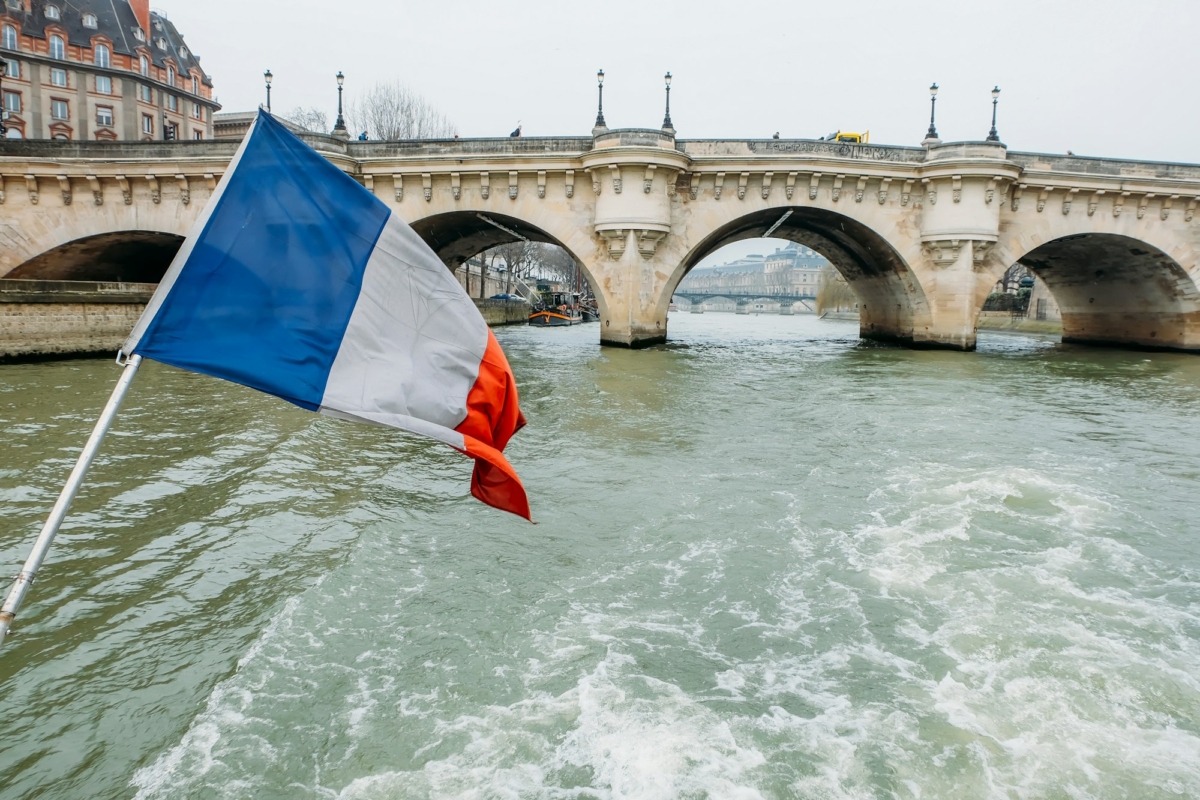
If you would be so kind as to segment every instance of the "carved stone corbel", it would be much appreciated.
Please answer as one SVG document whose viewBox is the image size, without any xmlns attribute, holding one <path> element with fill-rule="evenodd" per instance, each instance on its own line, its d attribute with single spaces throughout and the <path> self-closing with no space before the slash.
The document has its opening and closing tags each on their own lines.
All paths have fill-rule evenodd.
<svg viewBox="0 0 1200 800">
<path fill-rule="evenodd" d="M 915 179 L 907 179 L 901 193 L 901 206 L 906 207 L 910 201 L 913 187 L 915 183 Z"/>
<path fill-rule="evenodd" d="M 180 192 L 181 201 L 184 205 L 188 205 L 190 202 L 190 189 L 187 177 L 182 174 L 176 174 L 175 176 Z"/>
<path fill-rule="evenodd" d="M 1063 215 L 1069 215 L 1072 206 L 1074 195 L 1081 191 L 1077 188 L 1072 188 L 1067 190 L 1063 200 L 1062 209 Z"/>
<path fill-rule="evenodd" d="M 650 164 L 646 166 L 643 178 L 643 191 L 647 194 L 651 193 L 653 187 L 654 173 L 656 169 L 656 165 Z"/>
<path fill-rule="evenodd" d="M 6 198 L 5 189 L 5 180 L 3 175 L 0 175 L 0 204 L 4 203 Z"/>
<path fill-rule="evenodd" d="M 573 197 L 574 191 L 574 186 L 575 170 L 566 170 L 565 175 L 565 187 L 566 197 L 569 199 Z"/>
<path fill-rule="evenodd" d="M 1130 196 L 1131 192 L 1121 192 L 1115 195 L 1114 194 L 1113 217 L 1119 217 L 1122 212 L 1125 199 Z"/>
<path fill-rule="evenodd" d="M 653 257 L 657 249 L 659 242 L 666 236 L 666 232 L 650 230 L 637 230 L 638 242 L 638 249 L 643 258 L 648 260 Z"/>
<path fill-rule="evenodd" d="M 602 187 L 599 173 L 592 169 L 588 169 L 584 171 L 591 177 L 593 193 L 596 195 L 600 195 Z"/>
<path fill-rule="evenodd" d="M 1098 206 L 1099 199 L 1105 194 L 1105 190 L 1098 190 L 1090 197 L 1087 208 L 1087 216 L 1093 216 Z"/>
<path fill-rule="evenodd" d="M 1181 195 L 1172 195 L 1164 199 L 1160 213 L 1160 219 L 1166 221 L 1169 217 L 1170 211 L 1172 208 L 1175 200 L 1179 199 Z"/>
<path fill-rule="evenodd" d="M 881 183 L 877 195 L 878 202 L 881 206 L 886 203 L 889 195 L 890 184 L 892 179 L 886 177 L 881 179 Z"/>
<path fill-rule="evenodd" d="M 1023 192 L 1026 187 L 1026 184 L 1019 184 L 1014 187 L 1011 203 L 1011 208 L 1013 212 L 1019 210 L 1020 202 Z"/>
<path fill-rule="evenodd" d="M 1195 210 L 1197 203 L 1197 198 L 1189 198 L 1185 211 L 1184 218 L 1185 222 L 1191 222 L 1194 217 Z"/>
<path fill-rule="evenodd" d="M 454 200 L 459 200 L 461 197 L 461 174 L 453 171 L 450 175 L 452 195 Z"/>
<path fill-rule="evenodd" d="M 815 172 L 810 176 L 809 195 L 809 200 L 816 200 L 820 181 L 823 173 Z"/>
<path fill-rule="evenodd" d="M 985 204 L 992 204 L 994 197 L 998 178 L 994 178 L 989 181 L 985 190 Z"/>
<path fill-rule="evenodd" d="M 37 205 L 39 201 L 39 195 L 37 181 L 36 177 L 31 174 L 26 174 L 25 179 L 27 192 L 31 205 Z"/>
<path fill-rule="evenodd" d="M 69 207 L 72 203 L 72 192 L 69 179 L 66 175 L 59 174 L 57 178 L 64 205 Z"/>
<path fill-rule="evenodd" d="M 739 175 L 737 194 L 739 199 L 741 200 L 745 198 L 749 176 L 749 172 L 744 172 Z"/>
<path fill-rule="evenodd" d="M 537 190 L 539 198 L 544 198 L 546 191 L 546 171 L 537 171 Z"/>
<path fill-rule="evenodd" d="M 701 173 L 697 172 L 691 174 L 691 182 L 689 191 L 690 199 L 694 200 L 697 199 L 700 188 Z"/>
<path fill-rule="evenodd" d="M 432 199 L 432 177 L 431 173 L 422 173 L 421 176 L 423 193 L 424 199 L 429 203 Z"/>
<path fill-rule="evenodd" d="M 938 197 L 936 185 L 931 179 L 926 178 L 921 180 L 924 185 L 924 191 L 929 203 L 932 205 L 936 205 Z"/>
<path fill-rule="evenodd" d="M 622 193 L 622 174 L 618 165 L 609 165 L 610 174 L 612 181 L 614 192 L 618 194 Z"/>
<path fill-rule="evenodd" d="M 985 262 L 988 254 L 994 245 L 994 242 L 981 240 L 972 240 L 972 254 L 973 266 L 977 268 L 981 267 Z"/>
<path fill-rule="evenodd" d="M 797 174 L 796 172 L 790 172 L 787 177 L 785 187 L 786 199 L 791 200 L 793 197 Z"/>
<path fill-rule="evenodd" d="M 607 248 L 610 259 L 615 260 L 619 260 L 624 254 L 626 247 L 628 235 L 628 231 L 621 229 L 600 231 L 599 234 L 604 241 Z"/>
<path fill-rule="evenodd" d="M 115 178 L 119 186 L 122 193 L 124 204 L 131 206 L 132 202 L 131 186 L 128 178 L 124 175 L 117 175 Z"/>
<path fill-rule="evenodd" d="M 481 188 L 481 198 L 487 200 L 490 196 L 490 172 L 480 172 Z"/>
<path fill-rule="evenodd" d="M 868 182 L 868 178 L 865 176 L 860 176 L 856 185 L 855 192 L 855 203 L 861 203 L 864 195 L 866 186 Z"/>
<path fill-rule="evenodd" d="M 1154 193 L 1148 193 L 1143 195 L 1138 205 L 1137 212 L 1137 218 L 1141 220 L 1144 216 L 1150 200 L 1156 196 Z"/>
<path fill-rule="evenodd" d="M 402 202 L 404 194 L 404 183 L 402 174 L 393 174 L 394 194 L 396 202 Z"/>
<path fill-rule="evenodd" d="M 961 175 L 952 175 L 952 198 L 954 203 L 960 203 L 962 195 L 962 179 Z"/>
<path fill-rule="evenodd" d="M 86 179 L 92 192 L 95 206 L 99 206 L 103 205 L 103 191 L 99 180 L 96 175 L 87 175 Z"/>
<path fill-rule="evenodd" d="M 718 200 L 721 198 L 725 176 L 725 172 L 720 172 L 716 174 L 714 181 L 714 198 Z"/>
<path fill-rule="evenodd" d="M 837 202 L 840 198 L 841 190 L 845 175 L 836 175 L 834 181 L 832 193 L 832 198 L 833 202 Z"/>
<path fill-rule="evenodd" d="M 203 176 L 210 195 L 215 192 L 218 182 L 218 177 L 213 173 L 205 173 Z"/>
<path fill-rule="evenodd" d="M 761 195 L 764 200 L 769 199 L 773 177 L 773 172 L 765 172 L 762 180 Z"/>
<path fill-rule="evenodd" d="M 1043 187 L 1039 192 L 1037 200 L 1037 204 L 1036 208 L 1039 213 L 1043 211 L 1045 207 L 1049 194 L 1053 191 L 1052 187 Z"/>
<path fill-rule="evenodd" d="M 147 174 L 146 179 L 150 189 L 152 202 L 156 204 L 161 203 L 161 191 L 157 176 L 151 174 Z"/>
<path fill-rule="evenodd" d="M 363 174 L 362 178 L 364 187 L 373 194 L 374 192 L 374 174 Z"/>
<path fill-rule="evenodd" d="M 961 250 L 962 240 L 956 239 L 941 239 L 921 243 L 932 261 L 939 267 L 946 267 L 952 265 L 958 260 Z"/>
</svg>

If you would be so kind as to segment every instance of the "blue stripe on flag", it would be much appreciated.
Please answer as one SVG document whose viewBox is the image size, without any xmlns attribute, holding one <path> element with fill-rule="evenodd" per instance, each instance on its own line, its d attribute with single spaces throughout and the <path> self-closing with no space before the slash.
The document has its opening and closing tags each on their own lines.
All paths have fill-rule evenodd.
<svg viewBox="0 0 1200 800">
<path fill-rule="evenodd" d="M 390 212 L 379 200 L 265 113 L 261 113 L 241 158 L 169 293 L 135 349 L 138 354 L 167 364 L 233 381 L 280 397 L 310 410 L 318 409 L 330 370 L 360 291 L 365 267 Z"/>
</svg>

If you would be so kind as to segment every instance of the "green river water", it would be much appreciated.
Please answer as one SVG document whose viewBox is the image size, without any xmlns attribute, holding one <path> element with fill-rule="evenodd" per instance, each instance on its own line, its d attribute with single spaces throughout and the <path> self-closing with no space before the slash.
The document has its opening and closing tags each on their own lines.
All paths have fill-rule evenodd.
<svg viewBox="0 0 1200 800">
<path fill-rule="evenodd" d="M 470 462 L 447 448 L 402 433 L 321 418 L 249 390 L 150 363 L 143 370 L 0 656 L 0 798 L 1200 798 L 1200 357 L 1067 347 L 1045 338 L 982 334 L 976 354 L 914 351 L 859 342 L 855 324 L 797 317 L 672 314 L 670 346 L 639 352 L 599 348 L 594 324 L 566 330 L 499 329 L 529 422 L 507 451 L 531 492 L 536 527 L 469 498 Z M 119 372 L 108 359 L 0 366 L 0 548 L 6 590 Z"/>
</svg>

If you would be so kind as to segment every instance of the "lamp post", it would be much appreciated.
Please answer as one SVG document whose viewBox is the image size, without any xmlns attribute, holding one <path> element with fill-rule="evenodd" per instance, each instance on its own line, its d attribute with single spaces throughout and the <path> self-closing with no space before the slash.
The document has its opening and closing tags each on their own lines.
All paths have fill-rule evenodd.
<svg viewBox="0 0 1200 800">
<path fill-rule="evenodd" d="M 666 89 L 666 110 L 662 129 L 674 132 L 674 128 L 670 116 L 669 100 L 672 77 L 671 73 L 667 72 L 664 77 Z"/>
<path fill-rule="evenodd" d="M 992 124 L 991 129 L 985 141 L 996 142 L 1000 142 L 996 126 L 996 117 L 998 98 L 1001 90 L 996 86 L 991 93 L 993 104 Z"/>
<path fill-rule="evenodd" d="M 273 76 L 271 71 L 268 68 L 263 75 L 265 83 L 266 93 L 266 109 L 270 114 L 271 110 L 271 84 Z"/>
<path fill-rule="evenodd" d="M 344 138 L 349 138 L 343 115 L 343 92 L 344 76 L 340 69 L 336 76 L 338 87 L 338 113 L 333 133 L 336 136 L 341 136 Z"/>
<path fill-rule="evenodd" d="M 938 136 L 935 125 L 935 112 L 936 96 L 938 91 L 938 87 L 935 81 L 930 87 L 931 105 L 931 119 L 929 128 L 926 135 L 926 140 L 937 140 Z"/>
<path fill-rule="evenodd" d="M 3 100 L 2 79 L 7 71 L 8 62 L 0 58 L 0 138 L 5 137 L 7 130 L 4 121 L 7 116 L 7 111 L 3 105 Z"/>
<path fill-rule="evenodd" d="M 594 127 L 594 132 L 598 130 L 607 130 L 607 126 L 603 114 L 603 85 L 605 74 L 603 69 L 599 69 L 597 73 L 598 89 L 598 112 Z"/>
</svg>

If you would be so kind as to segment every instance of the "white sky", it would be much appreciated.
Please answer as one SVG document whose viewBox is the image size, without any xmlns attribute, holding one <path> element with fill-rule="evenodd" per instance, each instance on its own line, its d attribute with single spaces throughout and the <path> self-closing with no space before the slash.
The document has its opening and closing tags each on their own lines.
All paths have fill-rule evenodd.
<svg viewBox="0 0 1200 800">
<path fill-rule="evenodd" d="M 663 114 L 663 72 L 673 72 L 671 116 L 681 138 L 817 137 L 837 129 L 870 130 L 872 143 L 916 145 L 928 126 L 930 82 L 939 82 L 937 128 L 944 141 L 984 138 L 990 126 L 990 89 L 1001 86 L 998 129 L 1011 149 L 1200 163 L 1200 104 L 1196 99 L 1196 49 L 1200 36 L 1200 0 L 818 0 L 657 1 L 619 0 L 585 3 L 556 0 L 319 0 L 152 0 L 173 20 L 212 77 L 226 111 L 250 110 L 263 100 L 262 71 L 273 70 L 272 106 L 278 114 L 300 105 L 324 107 L 332 123 L 336 110 L 336 71 L 345 71 L 347 98 L 376 81 L 399 79 L 434 102 L 457 125 L 461 136 L 506 136 L 521 120 L 525 135 L 588 135 L 596 114 L 595 69 L 605 68 L 605 115 L 609 127 L 659 127 Z"/>
</svg>

